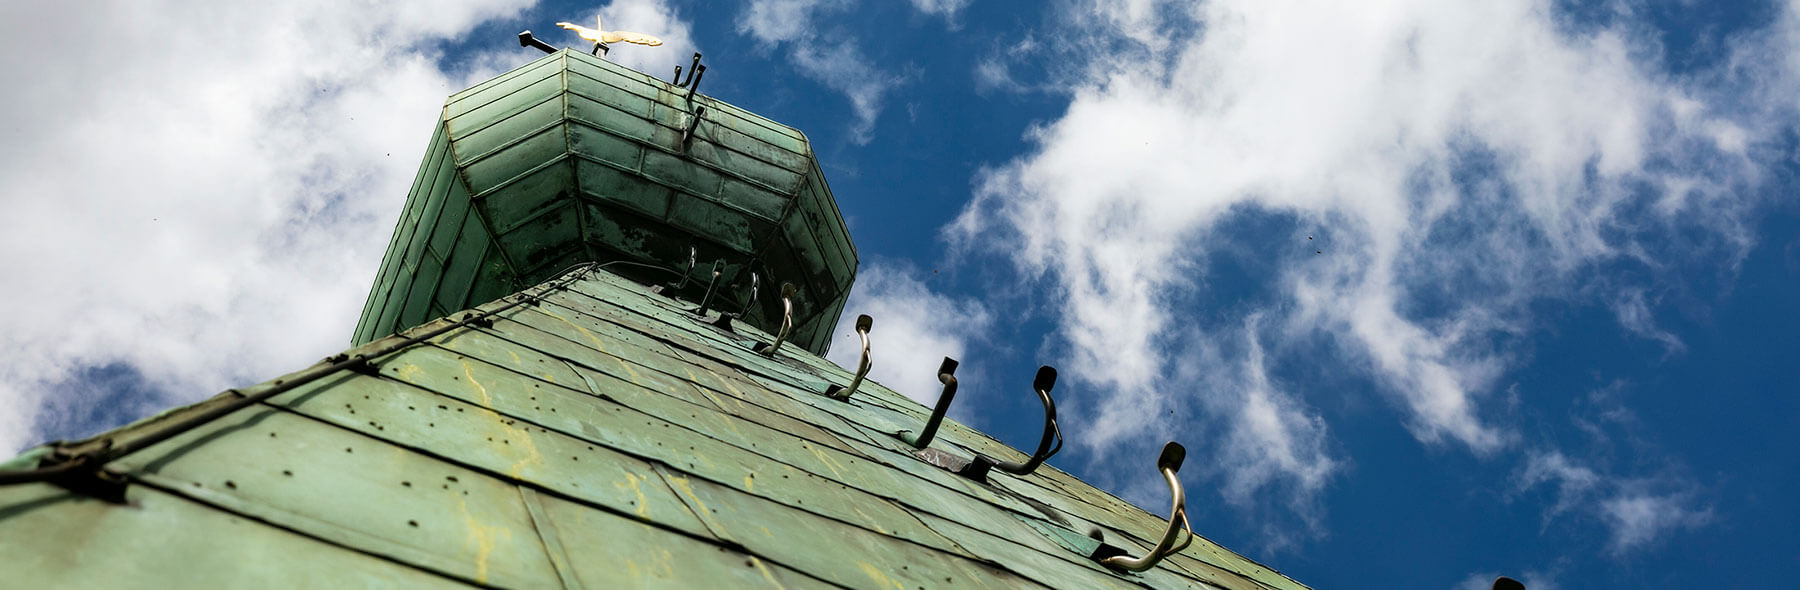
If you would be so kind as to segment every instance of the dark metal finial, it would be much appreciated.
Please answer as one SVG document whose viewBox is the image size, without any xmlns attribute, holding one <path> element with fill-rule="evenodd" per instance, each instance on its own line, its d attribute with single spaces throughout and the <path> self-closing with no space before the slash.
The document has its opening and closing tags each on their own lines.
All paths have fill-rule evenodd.
<svg viewBox="0 0 1800 590">
<path fill-rule="evenodd" d="M 518 41 L 522 47 L 536 48 L 546 53 L 554 53 L 558 50 L 553 46 L 538 39 L 528 30 L 518 33 Z"/>
</svg>

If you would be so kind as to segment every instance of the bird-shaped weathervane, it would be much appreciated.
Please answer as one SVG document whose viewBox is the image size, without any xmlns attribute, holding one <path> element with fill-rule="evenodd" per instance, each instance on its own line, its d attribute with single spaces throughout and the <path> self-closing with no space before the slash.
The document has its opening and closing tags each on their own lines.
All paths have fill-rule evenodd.
<svg viewBox="0 0 1800 590">
<path fill-rule="evenodd" d="M 595 43 L 594 54 L 603 55 L 608 52 L 610 43 L 623 42 L 652 46 L 662 45 L 663 41 L 659 38 L 651 35 L 627 31 L 605 31 L 600 17 L 596 15 L 596 28 L 589 28 L 567 22 L 561 22 L 555 23 L 560 27 L 574 31 L 582 38 Z"/>
</svg>

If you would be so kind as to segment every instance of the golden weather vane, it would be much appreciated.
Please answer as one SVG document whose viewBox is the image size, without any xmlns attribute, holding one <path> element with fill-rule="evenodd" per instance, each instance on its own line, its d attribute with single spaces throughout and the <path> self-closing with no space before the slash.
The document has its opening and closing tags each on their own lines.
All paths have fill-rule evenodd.
<svg viewBox="0 0 1800 590">
<path fill-rule="evenodd" d="M 574 31 L 582 38 L 594 42 L 596 54 L 602 54 L 609 50 L 609 43 L 624 42 L 652 46 L 658 46 L 664 44 L 660 38 L 646 34 L 627 31 L 605 31 L 600 17 L 596 15 L 596 28 L 589 28 L 566 22 L 555 23 L 560 27 Z"/>
</svg>

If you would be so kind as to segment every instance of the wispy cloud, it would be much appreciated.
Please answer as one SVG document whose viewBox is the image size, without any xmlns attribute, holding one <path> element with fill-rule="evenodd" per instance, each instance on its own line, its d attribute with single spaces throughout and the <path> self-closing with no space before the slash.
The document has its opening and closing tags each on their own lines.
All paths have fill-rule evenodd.
<svg viewBox="0 0 1800 590">
<path fill-rule="evenodd" d="M 1646 298 L 1644 290 L 1640 288 L 1626 290 L 1616 295 L 1611 302 L 1611 306 L 1620 325 L 1633 334 L 1659 342 L 1664 346 L 1666 355 L 1674 355 L 1685 351 L 1685 344 L 1672 333 L 1658 327 L 1651 304 Z"/>
<path fill-rule="evenodd" d="M 970 0 L 908 0 L 917 11 L 925 14 L 942 16 L 954 27 L 958 14 L 972 2 Z"/>
<path fill-rule="evenodd" d="M 873 139 L 873 132 L 889 91 L 905 82 L 905 76 L 884 70 L 871 61 L 856 41 L 841 34 L 821 32 L 818 16 L 822 13 L 846 10 L 853 4 L 844 0 L 752 0 L 739 16 L 736 30 L 753 38 L 766 47 L 788 47 L 791 62 L 802 75 L 846 96 L 850 101 L 856 119 L 850 130 L 853 142 L 864 145 Z"/>
<path fill-rule="evenodd" d="M 0 75 L 22 81 L 0 95 L 8 141 L 0 144 L 0 193 L 8 213 L 0 218 L 0 274 L 9 277 L 0 305 L 17 311 L 0 320 L 0 347 L 10 352 L 0 369 L 0 454 L 53 434 L 75 436 L 96 425 L 66 425 L 40 414 L 52 395 L 59 409 L 97 405 L 116 375 L 142 375 L 141 392 L 153 407 L 188 401 L 302 365 L 345 345 L 442 99 L 468 79 L 494 73 L 464 64 L 440 64 L 436 45 L 485 21 L 515 14 L 528 0 L 458 2 L 218 4 L 167 2 L 7 3 L 0 12 Z M 69 31 L 103 31 L 99 37 L 68 39 Z"/>
<path fill-rule="evenodd" d="M 1654 260 L 1665 267 L 1733 265 L 1753 240 L 1744 228 L 1765 163 L 1783 157 L 1766 146 L 1793 121 L 1794 70 L 1730 63 L 1709 74 L 1671 76 L 1654 57 L 1655 41 L 1627 25 L 1566 28 L 1548 2 L 1464 3 L 1413 1 L 1333 5 L 1228 0 L 1195 5 L 1148 1 L 1070 4 L 1067 29 L 1044 36 L 1088 40 L 1095 49 L 1065 82 L 1072 98 L 1064 115 L 1032 131 L 1033 152 L 983 173 L 975 198 L 945 232 L 960 249 L 996 254 L 1059 295 L 1057 340 L 1066 347 L 1068 372 L 1105 392 L 1100 406 L 1155 408 L 1178 406 L 1174 376 L 1182 365 L 1263 366 L 1285 362 L 1330 363 L 1376 386 L 1418 442 L 1491 456 L 1518 446 L 1491 397 L 1523 352 L 1507 345 L 1536 326 L 1531 306 L 1548 298 L 1593 297 L 1614 305 L 1625 328 L 1658 339 L 1643 282 L 1583 289 L 1596 267 L 1616 261 Z M 1274 398 L 1253 377 L 1230 380 L 1213 413 L 1278 426 L 1231 437 L 1290 433 L 1315 442 L 1328 430 L 1309 406 L 1322 394 L 1298 389 Z M 1294 456 L 1268 452 L 1234 465 L 1225 480 L 1257 482 L 1263 473 L 1284 473 L 1299 494 L 1319 494 L 1336 458 L 1310 441 Z M 1146 450 L 1178 426 L 1174 413 L 1138 414 L 1135 422 L 1071 430 L 1099 463 Z M 1237 251 L 1273 293 L 1233 309 L 1263 319 L 1248 324 L 1185 307 L 1198 299 L 1226 297 L 1236 287 L 1210 284 L 1211 259 Z M 1743 42 L 1739 55 L 1792 46 L 1773 33 Z M 1272 219 L 1269 230 L 1246 235 L 1238 223 L 1248 216 Z M 1195 339 L 1211 342 L 1183 348 L 1164 343 Z"/>
<path fill-rule="evenodd" d="M 1665 474 L 1649 477 L 1618 477 L 1603 474 L 1556 451 L 1542 451 L 1531 454 L 1517 479 L 1516 493 L 1523 493 L 1545 485 L 1555 488 L 1556 502 L 1544 515 L 1544 527 L 1564 518 L 1594 519 L 1604 524 L 1608 531 L 1607 551 L 1616 557 L 1649 546 L 1679 530 L 1704 526 L 1713 520 L 1713 510 L 1701 504 L 1696 487 L 1682 478 Z"/>
<path fill-rule="evenodd" d="M 914 276 L 919 272 L 910 266 L 873 263 L 859 270 L 856 284 L 835 332 L 838 338 L 828 355 L 829 359 L 853 371 L 859 364 L 861 351 L 853 324 L 857 315 L 868 314 L 874 320 L 871 333 L 871 367 L 869 378 L 926 405 L 935 403 L 941 387 L 936 378 L 937 370 L 944 357 L 966 360 L 970 346 L 981 342 L 994 321 L 989 311 L 980 301 L 949 296 L 935 291 L 925 282 Z M 971 371 L 959 371 L 959 376 L 967 378 Z"/>
<path fill-rule="evenodd" d="M 1601 502 L 1601 510 L 1612 532 L 1609 541 L 1609 550 L 1616 555 L 1625 553 L 1651 544 L 1680 529 L 1700 527 L 1712 521 L 1712 509 L 1691 509 L 1692 499 L 1686 494 L 1671 494 L 1661 495 L 1643 492 L 1627 492 Z"/>
</svg>

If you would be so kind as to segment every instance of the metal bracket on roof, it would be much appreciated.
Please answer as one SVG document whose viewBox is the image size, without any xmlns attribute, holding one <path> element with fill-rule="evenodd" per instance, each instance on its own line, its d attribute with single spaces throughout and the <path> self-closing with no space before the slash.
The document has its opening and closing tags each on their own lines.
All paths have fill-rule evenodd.
<svg viewBox="0 0 1800 590">
<path fill-rule="evenodd" d="M 1062 438 L 1056 418 L 1055 403 L 1048 393 L 1053 389 L 1056 378 L 1056 370 L 1048 366 L 1041 366 L 1032 384 L 1045 408 L 1045 428 L 1038 447 L 1028 460 L 1022 463 L 996 460 L 977 453 L 970 458 L 964 459 L 944 452 L 926 448 L 933 438 L 955 394 L 957 384 L 953 374 L 958 362 L 947 357 L 940 369 L 939 379 L 946 386 L 923 431 L 915 437 L 899 435 L 902 440 L 918 449 L 913 454 L 922 460 L 978 482 L 986 483 L 988 473 L 995 468 L 1020 476 L 1028 475 L 1036 470 L 1043 462 L 1061 450 Z"/>
<path fill-rule="evenodd" d="M 1167 556 L 1181 551 L 1192 541 L 1193 535 L 1185 510 L 1185 495 L 1176 474 L 1185 458 L 1185 448 L 1172 440 L 1164 446 L 1157 463 L 1158 468 L 1171 490 L 1173 502 L 1168 525 L 1155 548 L 1141 557 L 1130 557 L 1120 548 L 1103 542 L 1090 557 L 1103 565 L 1120 571 L 1141 572 L 1150 569 Z M 1184 530 L 1186 534 L 1178 545 L 1175 540 Z"/>
<path fill-rule="evenodd" d="M 1021 476 L 1028 475 L 1046 460 L 1061 450 L 1062 438 L 1057 422 L 1055 404 L 1049 393 L 1055 384 L 1057 373 L 1053 367 L 1041 366 L 1034 379 L 1033 386 L 1045 409 L 1045 426 L 1038 447 L 1025 463 L 1001 462 L 995 466 L 1003 471 Z"/>
<path fill-rule="evenodd" d="M 858 316 L 855 325 L 855 329 L 860 338 L 862 346 L 862 353 L 858 369 L 849 385 L 845 387 L 834 384 L 828 386 L 824 393 L 827 397 L 840 401 L 848 401 L 860 385 L 872 366 L 871 360 L 869 334 L 872 327 L 872 320 L 871 316 L 864 314 Z"/>
<path fill-rule="evenodd" d="M 675 66 L 675 72 L 673 77 L 669 83 L 676 87 L 687 87 L 695 81 L 696 74 L 701 69 L 700 62 L 703 55 L 699 52 L 695 52 L 692 57 L 692 61 L 688 69 L 688 78 L 684 81 L 680 78 L 683 70 L 681 65 Z"/>
<path fill-rule="evenodd" d="M 685 154 L 694 137 L 695 132 L 706 111 L 705 106 L 697 106 L 689 116 L 687 124 L 683 129 L 678 151 Z"/>
<path fill-rule="evenodd" d="M 711 277 L 704 295 L 695 313 L 703 318 L 708 310 L 708 306 L 718 280 L 722 274 L 724 263 L 724 259 L 716 259 L 712 267 Z"/>
<path fill-rule="evenodd" d="M 773 357 L 791 333 L 793 325 L 793 304 L 792 299 L 796 292 L 795 288 L 792 283 L 783 283 L 782 290 L 782 299 L 784 310 L 782 323 L 776 339 L 771 343 L 760 343 L 754 346 L 753 350 L 766 356 Z"/>
<path fill-rule="evenodd" d="M 546 53 L 554 53 L 558 50 L 553 46 L 536 38 L 528 29 L 518 34 L 518 39 L 521 46 L 524 47 L 536 48 Z"/>
<path fill-rule="evenodd" d="M 668 285 L 657 285 L 650 288 L 651 293 L 662 294 L 672 289 L 679 290 L 685 287 L 689 281 L 697 262 L 697 250 L 695 246 L 690 245 L 688 259 L 686 267 L 680 273 L 680 279 L 676 283 Z"/>
<path fill-rule="evenodd" d="M 925 449 L 933 439 L 955 396 L 958 386 L 954 373 L 959 365 L 958 361 L 946 356 L 940 366 L 938 377 L 943 386 L 939 399 L 922 431 L 915 435 L 910 436 L 903 434 L 896 435 L 902 440 L 917 449 Z"/>
<path fill-rule="evenodd" d="M 760 286 L 760 278 L 758 273 L 751 271 L 750 296 L 740 312 L 735 314 L 721 311 L 718 317 L 712 321 L 711 325 L 727 332 L 734 332 L 730 322 L 734 319 L 740 319 L 747 316 L 757 300 Z"/>
</svg>

